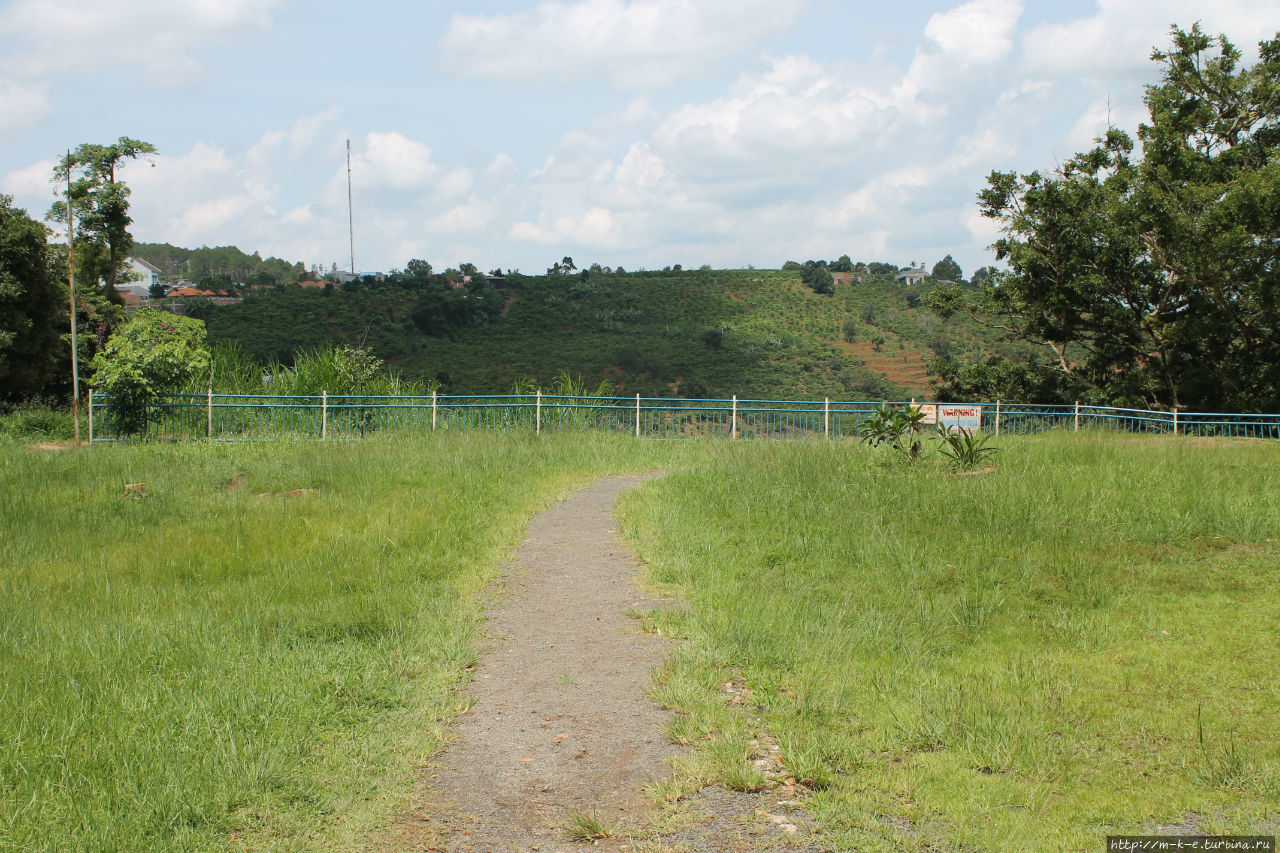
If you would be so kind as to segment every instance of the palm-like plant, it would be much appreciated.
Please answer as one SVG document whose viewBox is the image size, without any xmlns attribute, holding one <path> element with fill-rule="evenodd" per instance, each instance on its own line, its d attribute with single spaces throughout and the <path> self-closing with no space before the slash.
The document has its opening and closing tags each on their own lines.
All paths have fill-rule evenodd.
<svg viewBox="0 0 1280 853">
<path fill-rule="evenodd" d="M 971 432 L 963 427 L 957 427 L 957 432 L 951 432 L 941 425 L 937 427 L 941 442 L 939 451 L 951 459 L 958 468 L 970 469 L 978 466 L 988 457 L 996 453 L 998 448 L 987 446 L 987 442 L 992 438 L 990 433 L 979 434 L 977 431 Z"/>
<path fill-rule="evenodd" d="M 924 427 L 924 415 L 921 407 L 911 406 L 896 408 L 886 403 L 874 405 L 873 414 L 864 424 L 863 442 L 875 446 L 885 444 L 912 459 L 919 457 L 920 443 L 913 438 Z"/>
</svg>

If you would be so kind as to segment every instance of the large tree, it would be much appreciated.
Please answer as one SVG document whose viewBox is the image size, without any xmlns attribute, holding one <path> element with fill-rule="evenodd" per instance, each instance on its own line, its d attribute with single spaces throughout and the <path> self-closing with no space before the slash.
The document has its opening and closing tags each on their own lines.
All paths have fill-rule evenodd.
<svg viewBox="0 0 1280 853">
<path fill-rule="evenodd" d="M 78 275 L 89 281 L 101 281 L 110 300 L 118 302 L 120 298 L 115 287 L 133 243 L 128 228 L 132 221 L 129 215 L 129 187 L 117 178 L 123 162 L 156 153 L 155 146 L 126 136 L 109 145 L 83 144 L 59 160 L 51 179 L 56 185 L 64 186 L 70 177 L 70 206 L 76 220 L 75 258 Z M 67 200 L 63 199 L 54 204 L 49 213 L 50 220 L 66 223 L 67 219 Z"/>
<path fill-rule="evenodd" d="M 51 268 L 52 256 L 46 241 L 47 230 L 44 225 L 30 218 L 24 209 L 12 207 L 12 197 L 0 193 L 0 402 L 10 402 L 46 393 L 55 382 L 58 374 L 56 359 L 62 329 L 61 322 L 67 318 L 66 296 Z"/>
<path fill-rule="evenodd" d="M 931 272 L 931 276 L 936 279 L 957 282 L 961 281 L 963 276 L 962 270 L 958 263 L 954 260 L 949 253 L 943 259 L 935 264 Z"/>
<path fill-rule="evenodd" d="M 961 308 L 1023 339 L 1043 344 L 1051 354 L 1050 367 L 1065 395 L 1113 402 L 1198 408 L 1273 409 L 1280 405 L 1280 108 L 1280 37 L 1260 44 L 1258 63 L 1242 68 L 1239 51 L 1224 36 L 1210 37 L 1198 28 L 1172 30 L 1172 48 L 1152 53 L 1162 68 L 1162 80 L 1146 90 L 1149 121 L 1139 127 L 1140 155 L 1128 133 L 1111 128 L 1093 150 L 1074 156 L 1052 174 L 993 172 L 979 197 L 982 214 L 1000 222 L 1003 236 L 992 246 L 1009 270 L 986 279 L 969 297 L 953 288 L 939 292 L 933 301 L 943 309 Z"/>
</svg>

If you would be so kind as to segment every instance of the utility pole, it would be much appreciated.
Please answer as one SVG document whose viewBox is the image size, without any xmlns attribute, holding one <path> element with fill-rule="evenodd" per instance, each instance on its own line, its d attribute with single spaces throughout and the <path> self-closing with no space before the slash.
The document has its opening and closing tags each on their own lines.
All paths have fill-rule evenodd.
<svg viewBox="0 0 1280 853">
<path fill-rule="evenodd" d="M 351 275 L 355 276 L 354 251 L 354 237 L 352 203 L 351 157 L 351 149 L 350 140 L 346 139 L 347 159 L 348 185 L 349 219 L 350 254 L 351 264 Z"/>
<path fill-rule="evenodd" d="M 71 363 L 73 378 L 73 411 L 75 427 L 75 447 L 79 447 L 81 442 L 79 412 L 78 352 L 77 341 L 77 310 L 74 286 L 74 216 L 71 189 L 71 170 L 72 162 L 69 149 L 66 156 L 67 204 L 67 256 L 69 288 L 71 350 Z"/>
</svg>

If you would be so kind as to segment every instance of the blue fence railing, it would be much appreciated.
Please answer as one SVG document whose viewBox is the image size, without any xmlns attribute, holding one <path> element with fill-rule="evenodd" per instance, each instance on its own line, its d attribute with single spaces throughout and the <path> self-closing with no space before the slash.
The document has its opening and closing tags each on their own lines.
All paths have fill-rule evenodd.
<svg viewBox="0 0 1280 853">
<path fill-rule="evenodd" d="M 580 397 L 536 394 L 475 396 L 441 395 L 385 397 L 339 395 L 285 396 L 204 393 L 166 396 L 143 411 L 116 406 L 106 394 L 89 396 L 89 441 L 112 441 L 128 438 L 179 440 L 199 438 L 242 440 L 284 438 L 357 438 L 371 433 L 452 430 L 518 430 L 538 433 L 588 429 L 666 439 L 720 436 L 739 438 L 800 439 L 815 437 L 857 437 L 878 403 L 872 401 L 711 399 Z M 1079 405 L 1043 405 L 998 403 L 981 403 L 981 430 L 998 433 L 1031 433 L 1056 429 L 1097 429 L 1141 433 L 1280 438 L 1280 414 L 1199 413 L 1158 411 Z"/>
</svg>

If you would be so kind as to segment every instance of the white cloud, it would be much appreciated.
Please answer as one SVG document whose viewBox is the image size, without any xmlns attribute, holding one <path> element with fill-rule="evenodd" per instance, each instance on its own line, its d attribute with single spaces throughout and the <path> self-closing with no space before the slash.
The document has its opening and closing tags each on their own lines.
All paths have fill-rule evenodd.
<svg viewBox="0 0 1280 853">
<path fill-rule="evenodd" d="M 867 86 L 803 55 L 774 58 L 764 71 L 741 78 L 730 95 L 705 103 L 691 103 L 676 110 L 659 125 L 653 136 L 653 147 L 673 169 L 755 183 L 771 175 L 770 186 L 822 163 L 846 158 L 851 150 L 864 145 L 876 146 L 876 140 L 892 130 L 903 117 L 883 91 Z"/>
<path fill-rule="evenodd" d="M 1139 123 L 1150 118 L 1143 105 L 1127 102 L 1122 105 L 1110 103 L 1106 98 L 1097 98 L 1086 106 L 1062 140 L 1063 149 L 1074 153 L 1091 149 L 1109 127 L 1118 127 L 1133 133 Z"/>
<path fill-rule="evenodd" d="M 111 0 L 16 0 L 0 12 L 0 34 L 23 46 L 4 61 L 11 73 L 37 78 L 68 72 L 124 65 L 140 72 L 150 84 L 161 87 L 179 86 L 198 78 L 204 70 L 189 52 L 205 42 L 237 37 L 270 29 L 270 12 L 279 0 Z"/>
<path fill-rule="evenodd" d="M 729 56 L 748 50 L 765 38 L 793 27 L 808 2 L 804 0 L 548 0 L 531 10 L 503 15 L 454 15 L 438 46 L 446 68 L 464 75 L 515 82 L 558 82 L 588 79 L 602 75 L 616 85 L 634 90 L 666 86 Z"/>
<path fill-rule="evenodd" d="M 616 248 L 620 244 L 618 224 L 612 211 L 602 207 L 595 206 L 577 215 L 542 216 L 538 223 L 523 221 L 515 223 L 509 231 L 512 239 L 548 246 L 563 245 L 584 245 L 599 250 Z"/>
<path fill-rule="evenodd" d="M 54 187 L 51 181 L 54 169 L 57 165 L 57 159 L 39 160 L 27 166 L 13 170 L 0 177 L 0 192 L 15 196 L 22 203 L 35 206 L 37 199 L 47 199 L 45 207 L 38 209 L 29 209 L 29 213 L 36 218 L 41 218 L 54 196 Z"/>
<path fill-rule="evenodd" d="M 600 79 L 641 92 L 608 98 L 596 87 L 580 102 L 575 91 L 540 92 L 458 84 L 467 97 L 495 92 L 557 119 L 515 135 L 446 133 L 407 110 L 358 135 L 339 124 L 370 121 L 362 103 L 282 118 L 236 146 L 219 137 L 128 168 L 137 238 L 189 244 L 229 244 L 324 265 L 348 257 L 346 139 L 350 135 L 357 265 L 388 268 L 419 256 L 447 266 L 462 260 L 540 270 L 564 254 L 630 268 L 674 263 L 761 264 L 841 254 L 902 263 L 952 254 L 968 269 L 985 262 L 996 224 L 979 217 L 974 197 L 992 169 L 1042 170 L 1088 146 L 1104 123 L 1110 93 L 1113 123 L 1131 131 L 1143 115 L 1141 85 L 1159 74 L 1146 57 L 1167 35 L 1167 17 L 1227 31 L 1242 49 L 1275 28 L 1280 13 L 1259 13 L 1259 1 L 1227 0 L 1192 16 L 1186 0 L 1161 8 L 1134 0 L 1102 0 L 1085 15 L 1032 29 L 1024 21 L 1024 0 L 954 0 L 910 35 L 850 58 L 798 51 L 792 39 L 772 39 L 811 10 L 838 5 L 757 0 L 525 0 L 522 13 L 454 15 L 440 44 L 446 68 L 499 80 L 541 83 Z M 256 32 L 271 24 L 265 13 L 243 1 L 166 5 L 124 0 L 116 6 L 133 25 L 155 11 L 157 36 L 143 35 L 142 48 L 177 62 L 210 37 Z M 94 22 L 76 38 L 87 47 L 85 61 L 150 73 L 149 59 L 125 58 L 111 43 L 122 30 L 86 0 L 16 0 L 0 10 L 0 39 L 33 53 L 52 39 L 57 15 L 88 14 Z M 0 59 L 0 131 L 37 122 L 59 86 L 15 70 L 13 56 Z M 39 216 L 48 207 L 50 161 L 4 174 L 0 187 Z M 738 77 L 728 86 L 645 92 L 713 66 L 720 71 L 736 61 Z"/>
<path fill-rule="evenodd" d="M 288 129 L 265 132 L 247 152 L 247 160 L 253 164 L 267 164 L 279 155 L 282 150 L 287 154 L 303 151 L 315 144 L 321 133 L 341 115 L 342 109 L 336 106 L 331 106 L 316 113 L 299 118 Z"/>
<path fill-rule="evenodd" d="M 0 79 L 0 136 L 9 136 L 36 124 L 47 116 L 51 110 L 44 88 L 41 84 L 25 84 L 11 79 Z"/>
<path fill-rule="evenodd" d="M 932 15 L 926 24 L 924 34 L 927 40 L 951 60 L 969 64 L 993 64 L 1006 56 L 1013 50 L 1013 38 L 1017 21 L 1023 10 L 1021 0 L 974 0 L 952 9 Z"/>
<path fill-rule="evenodd" d="M 289 211 L 282 217 L 282 221 L 292 224 L 296 224 L 305 225 L 311 223 L 314 219 L 310 204 L 303 204 Z"/>
<path fill-rule="evenodd" d="M 1169 25 L 1174 22 L 1186 28 L 1198 21 L 1207 33 L 1226 33 L 1246 57 L 1255 56 L 1257 41 L 1275 36 L 1280 27 L 1280 8 L 1273 6 L 1265 13 L 1256 0 L 1219 0 L 1208 4 L 1194 0 L 1163 0 L 1159 4 L 1143 0 L 1099 0 L 1096 13 L 1066 22 L 1041 25 L 1027 33 L 1022 42 L 1023 62 L 1037 74 L 1115 80 L 1119 78 L 1149 78 L 1151 73 L 1150 55 L 1153 47 L 1169 45 Z"/>
<path fill-rule="evenodd" d="M 1000 222 L 983 216 L 980 210 L 975 208 L 965 216 L 965 224 L 973 238 L 984 246 L 991 246 L 1000 236 Z"/>
<path fill-rule="evenodd" d="M 1021 0 L 972 0 L 950 10 L 934 14 L 926 24 L 924 41 L 917 49 L 910 67 L 901 83 L 895 90 L 896 99 L 922 120 L 935 121 L 945 117 L 958 104 L 968 100 L 963 84 L 968 83 L 970 92 L 987 88 L 967 78 L 971 75 L 991 74 L 1013 50 L 1016 27 L 1023 10 Z"/>
<path fill-rule="evenodd" d="M 474 177 L 469 169 L 463 168 L 448 169 L 433 161 L 431 147 L 398 132 L 370 132 L 365 137 L 363 150 L 353 150 L 352 159 L 353 184 L 362 194 L 428 194 L 438 199 L 456 200 L 465 195 L 474 186 Z M 345 191 L 345 166 L 336 175 Z"/>
</svg>

